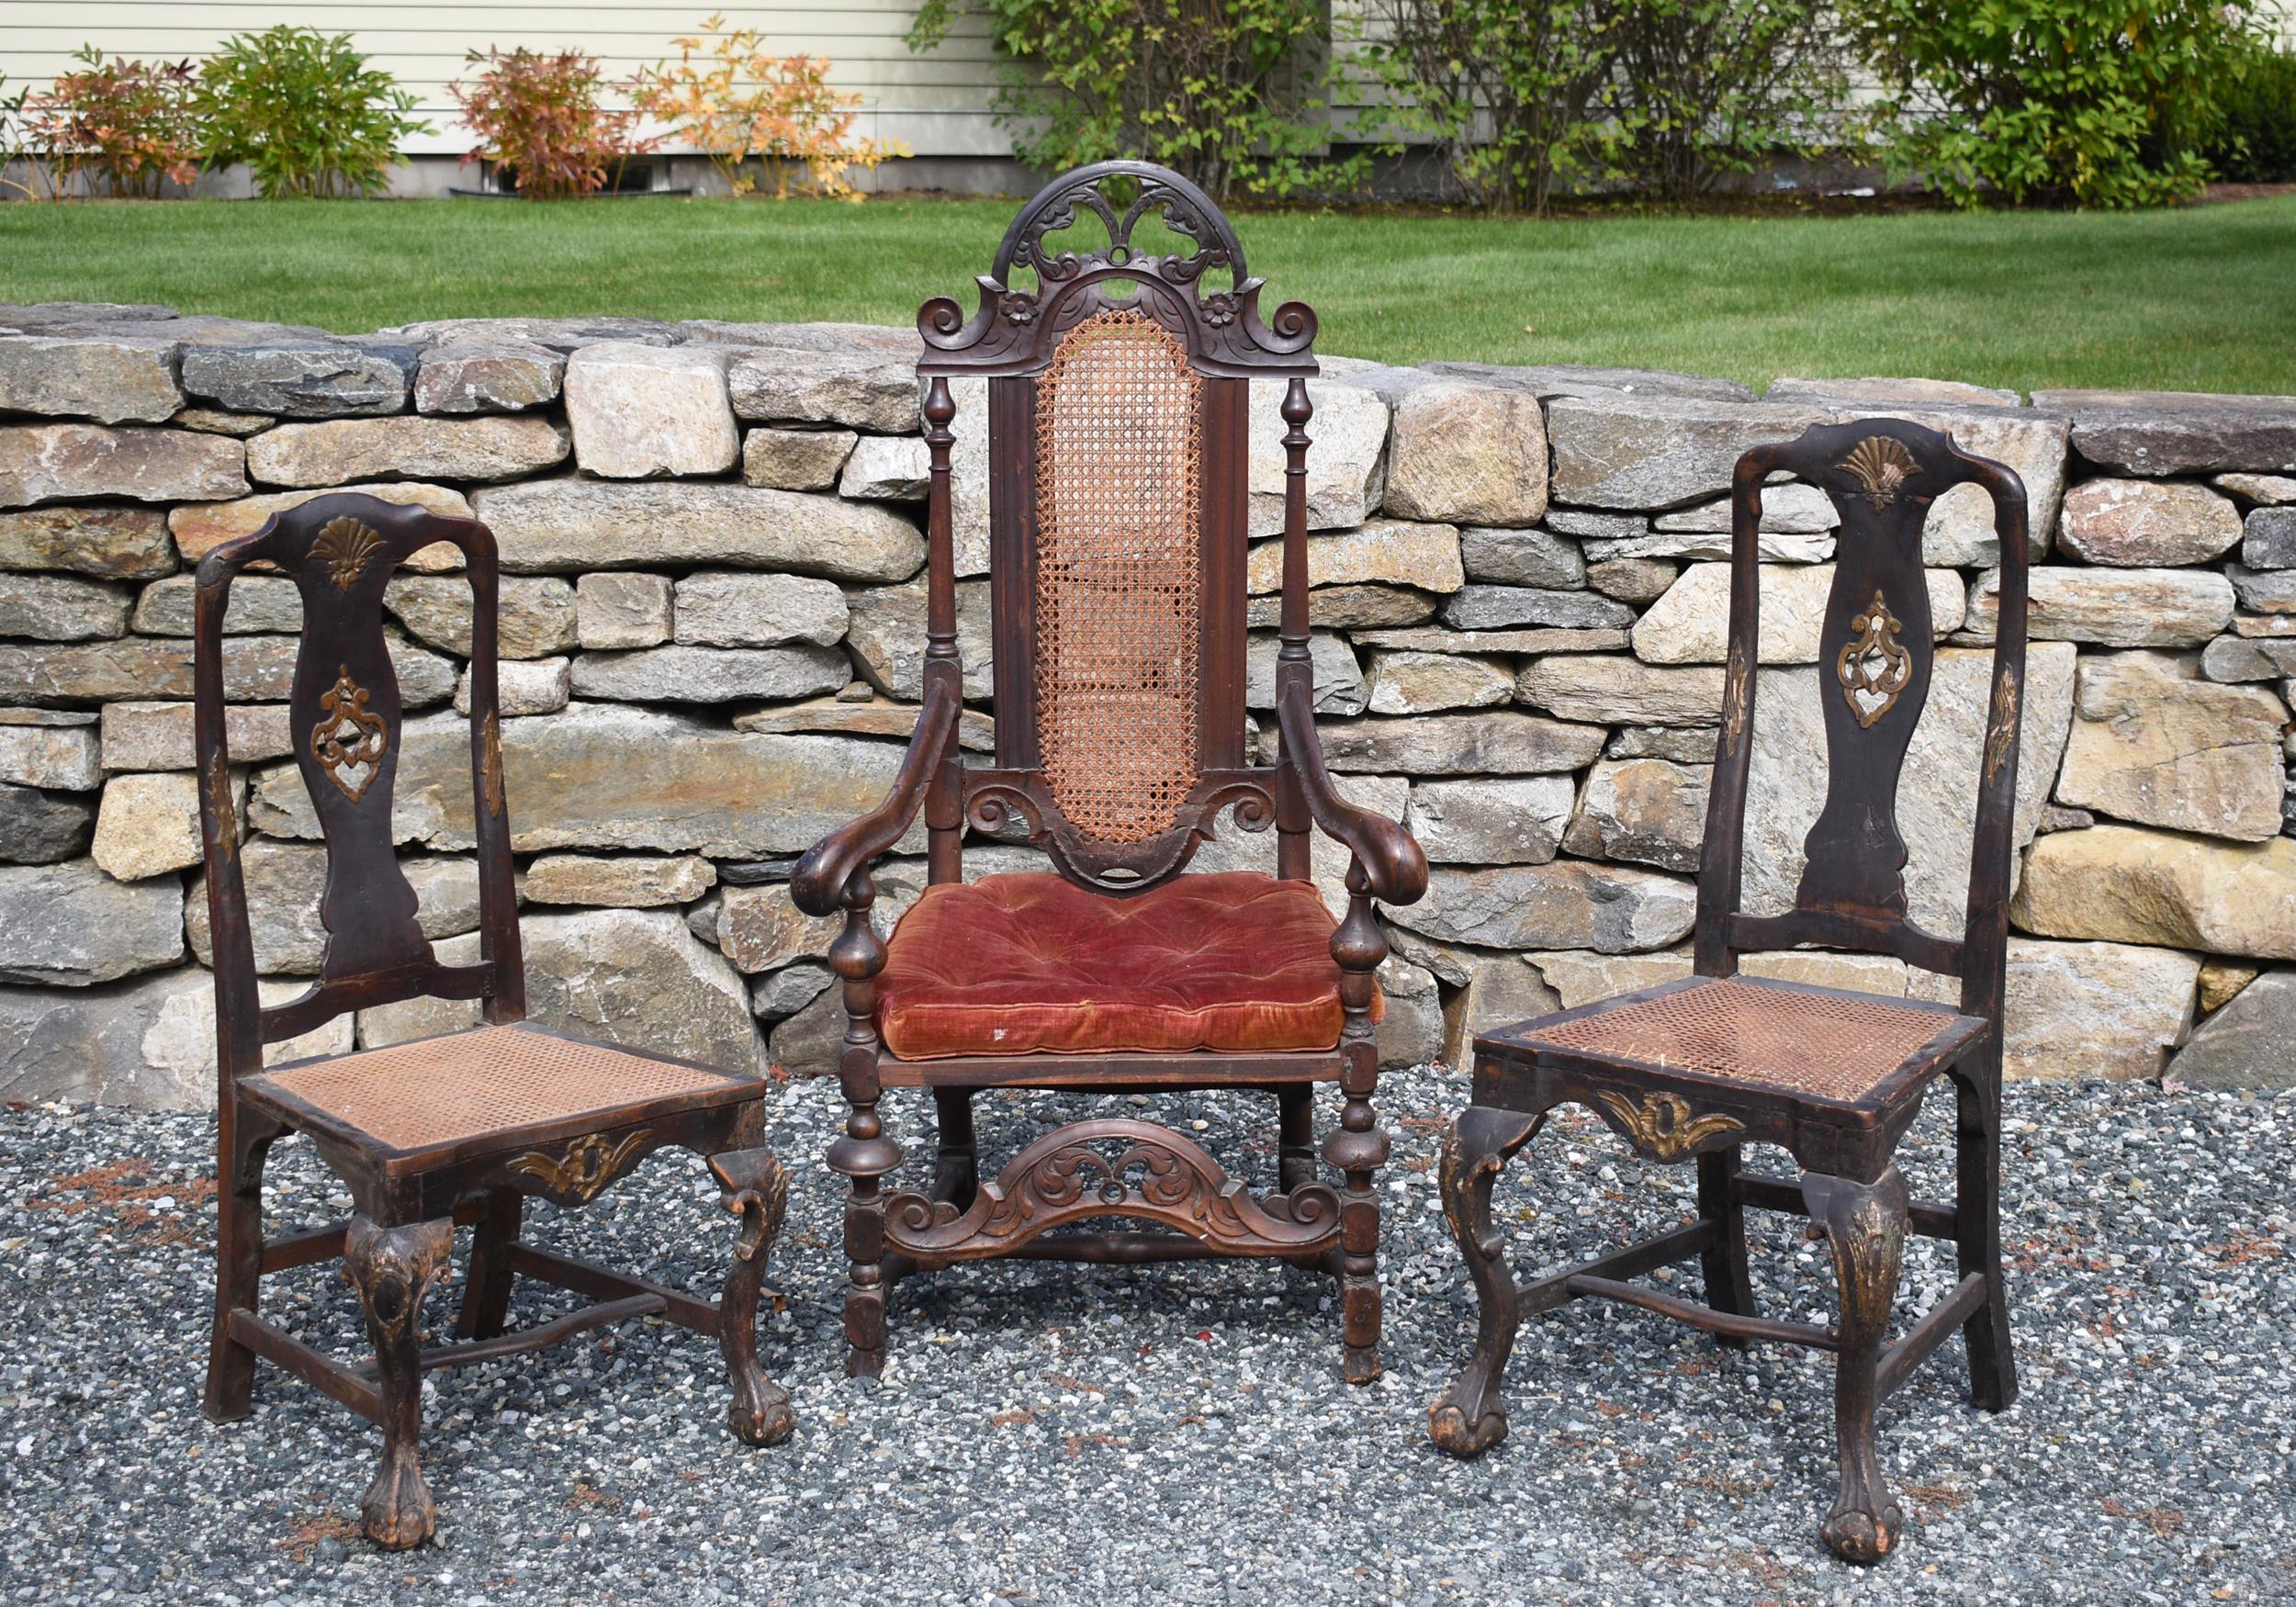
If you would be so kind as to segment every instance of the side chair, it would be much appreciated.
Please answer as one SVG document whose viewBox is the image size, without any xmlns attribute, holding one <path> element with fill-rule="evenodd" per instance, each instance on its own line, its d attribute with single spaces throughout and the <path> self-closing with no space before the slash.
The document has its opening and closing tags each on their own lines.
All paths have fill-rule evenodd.
<svg viewBox="0 0 2296 1607">
<path fill-rule="evenodd" d="M 1127 1264 L 1208 1257 L 1280 1257 L 1335 1274 L 1341 1291 L 1345 1377 L 1363 1383 L 1379 1375 L 1378 1172 L 1390 1149 L 1373 1111 L 1380 1001 L 1373 973 L 1388 951 L 1372 903 L 1410 904 L 1425 891 L 1425 859 L 1401 826 L 1345 802 L 1325 770 L 1314 727 L 1309 637 L 1305 477 L 1313 313 L 1290 302 L 1264 322 L 1238 236 L 1212 201 L 1180 174 L 1140 162 L 1109 162 L 1062 175 L 1024 206 L 1004 237 L 973 316 L 941 298 L 920 309 L 930 473 L 927 638 L 922 705 L 905 760 L 884 804 L 811 848 L 792 879 L 800 908 L 846 920 L 830 951 L 849 1019 L 839 1066 L 849 1119 L 827 1161 L 850 1185 L 846 1218 L 848 1369 L 873 1377 L 884 1364 L 887 1289 L 907 1274 L 1002 1255 Z M 1031 1141 L 990 1182 L 978 1177 L 973 1098 L 1005 1087 L 1093 1096 L 1244 1087 L 1274 1095 L 1279 1147 L 1275 1188 L 1258 1195 L 1183 1132 L 1128 1115 L 1075 1119 Z M 967 767 L 955 738 L 962 701 L 951 526 L 952 379 L 985 378 L 996 743 L 993 765 Z M 1281 384 L 1287 466 L 1277 702 L 1282 746 L 1274 764 L 1255 761 L 1245 713 L 1248 399 L 1253 379 Z M 903 1158 L 877 1109 L 892 1088 L 931 1088 L 940 1122 L 937 1167 L 927 1189 L 887 1188 Z M 929 886 L 884 940 L 872 926 L 872 867 L 921 815 L 928 829 Z M 1241 830 L 1275 833 L 1274 872 L 1180 873 L 1225 811 Z M 962 877 L 966 827 L 992 836 L 1019 831 L 1048 853 L 1052 871 Z M 1351 850 L 1346 918 L 1335 922 L 1309 876 L 1311 828 Z M 1320 1152 L 1340 1186 L 1319 1175 L 1313 1122 L 1314 1085 L 1334 1081 L 1345 1103 Z M 1153 217 L 1182 249 L 1135 246 L 1136 228 Z M 1056 1231 L 1109 1217 L 1162 1230 Z"/>
<path fill-rule="evenodd" d="M 1475 1040 L 1471 1103 L 1451 1125 L 1441 1147 L 1441 1198 L 1480 1300 L 1479 1336 L 1467 1365 L 1430 1413 L 1431 1436 L 1444 1450 L 1471 1457 L 1506 1433 L 1500 1382 L 1520 1320 L 1583 1297 L 1618 1300 L 1698 1326 L 1732 1346 L 1766 1339 L 1832 1353 L 1840 1489 L 1820 1534 L 1837 1556 L 1872 1564 L 1898 1543 L 1904 1520 L 1875 1458 L 1875 1408 L 1956 1331 L 1963 1336 L 1975 1404 L 1999 1412 L 2017 1393 L 1999 1241 L 1999 1152 L 2004 972 L 2026 631 L 2027 507 L 2022 484 L 2009 467 L 1960 451 L 1946 434 L 1896 420 L 1816 426 L 1791 443 L 1750 450 L 1735 466 L 1728 655 L 1698 886 L 1693 975 L 1482 1035 Z M 1983 486 L 1994 507 L 2002 572 L 1963 935 L 1949 939 L 1909 919 L 1896 803 L 1900 773 L 1930 689 L 1935 652 L 1921 558 L 1923 522 L 1936 497 L 1964 482 Z M 1757 537 L 1765 480 L 1780 470 L 1821 489 L 1840 514 L 1838 551 L 1816 668 L 1828 747 L 1828 791 L 1790 912 L 1752 915 L 1741 907 L 1742 849 L 1759 657 Z M 1516 1287 L 1490 1211 L 1493 1180 L 1561 1103 L 1583 1105 L 1649 1161 L 1697 1166 L 1695 1221 Z M 1750 1281 L 1743 1214 L 1748 1207 L 1806 1216 L 1829 1247 L 1840 1290 L 1840 1320 L 1829 1328 L 1760 1316 Z M 1960 980 L 1958 1006 L 1740 976 L 1740 954 L 1805 946 L 1881 954 Z M 1910 1200 L 1894 1157 L 1932 1083 L 1950 1079 L 1957 1100 L 1957 1174 L 1952 1203 Z M 1885 1340 L 1908 1231 L 1955 1244 L 1959 1281 L 1894 1343 Z M 1630 1280 L 1695 1254 L 1703 1265 L 1704 1305 Z M 1786 1150 L 1798 1177 L 1741 1171 L 1741 1149 L 1757 1141 Z"/>
<path fill-rule="evenodd" d="M 785 1439 L 793 1425 L 788 1395 L 758 1366 L 753 1325 L 764 1264 L 786 1208 L 786 1178 L 762 1140 L 765 1080 L 752 1068 L 727 1070 L 617 1048 L 528 1023 L 498 717 L 496 547 L 487 526 L 354 493 L 319 497 L 211 551 L 198 565 L 196 599 L 196 736 L 207 891 L 213 939 L 219 1056 L 219 1240 L 216 1300 L 204 1410 L 218 1423 L 248 1417 L 257 1358 L 272 1362 L 383 1428 L 382 1463 L 362 1502 L 365 1533 L 387 1549 L 420 1545 L 436 1520 L 417 1453 L 423 1372 L 537 1349 L 625 1319 L 653 1315 L 718 1339 L 731 1377 L 731 1430 L 751 1444 Z M 225 728 L 224 621 L 233 579 L 253 564 L 277 568 L 298 587 L 303 620 L 288 707 L 295 759 L 325 839 L 326 882 L 319 916 L 328 935 L 318 979 L 298 997 L 266 1007 L 260 1003 Z M 478 962 L 443 965 L 417 922 L 417 897 L 396 860 L 391 809 L 404 725 L 383 619 L 383 591 L 395 568 L 415 551 L 442 541 L 461 550 L 472 600 L 468 734 L 480 919 Z M 665 1145 L 704 1156 L 739 1227 L 730 1272 L 717 1303 L 521 1242 L 524 1198 L 582 1208 Z M 341 1257 L 376 1353 L 364 1366 L 335 1361 L 260 1311 L 263 1275 Z M 307 1033 L 345 1012 L 424 996 L 481 1002 L 484 1026 L 366 1051 L 264 1068 L 264 1046 Z M 262 1193 L 265 1153 L 282 1136 L 301 1132 L 352 1195 L 349 1221 L 265 1239 Z M 454 1345 L 420 1343 L 424 1292 L 446 1272 L 456 1223 L 475 1230 Z M 513 1335 L 503 1332 L 515 1275 L 588 1296 L 594 1303 Z"/>
</svg>

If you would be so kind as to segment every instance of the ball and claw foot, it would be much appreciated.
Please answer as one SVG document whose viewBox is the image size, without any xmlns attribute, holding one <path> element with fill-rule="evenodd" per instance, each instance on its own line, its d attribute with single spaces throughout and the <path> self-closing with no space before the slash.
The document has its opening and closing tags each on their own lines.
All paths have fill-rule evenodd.
<svg viewBox="0 0 2296 1607">
<path fill-rule="evenodd" d="M 435 1508 L 412 1444 L 403 1444 L 389 1449 L 362 1500 L 361 1512 L 364 1534 L 380 1548 L 396 1551 L 413 1548 L 431 1537 L 435 1528 Z"/>
<path fill-rule="evenodd" d="M 1429 1435 L 1435 1446 L 1462 1460 L 1475 1457 L 1504 1439 L 1508 1428 L 1505 1412 L 1494 1404 L 1484 1406 L 1473 1418 L 1448 1394 L 1429 1408 Z"/>
<path fill-rule="evenodd" d="M 1832 1553 L 1847 1561 L 1863 1566 L 1877 1563 L 1895 1547 L 1904 1527 L 1902 1507 L 1891 1500 L 1877 1512 L 1853 1508 L 1837 1507 L 1821 1527 L 1821 1536 Z"/>
<path fill-rule="evenodd" d="M 752 1446 L 771 1446 L 789 1438 L 795 1425 L 795 1416 L 788 1391 L 754 1370 L 748 1382 L 737 1378 L 728 1417 L 729 1428 L 737 1438 Z"/>
<path fill-rule="evenodd" d="M 728 1426 L 737 1438 L 752 1446 L 769 1446 L 787 1439 L 794 1429 L 794 1413 L 788 1392 L 766 1376 L 756 1357 L 755 1321 L 765 1263 L 787 1212 L 787 1176 L 771 1152 L 761 1147 L 711 1156 L 709 1165 L 720 1183 L 723 1205 L 741 1224 L 720 1305 L 720 1340 L 730 1384 Z"/>
</svg>

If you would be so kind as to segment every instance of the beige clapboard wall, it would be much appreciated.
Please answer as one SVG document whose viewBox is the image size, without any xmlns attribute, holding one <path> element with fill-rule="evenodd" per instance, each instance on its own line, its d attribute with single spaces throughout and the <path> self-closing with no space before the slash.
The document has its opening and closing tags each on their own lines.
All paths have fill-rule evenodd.
<svg viewBox="0 0 2296 1607">
<path fill-rule="evenodd" d="M 471 144 L 444 86 L 469 71 L 464 57 L 473 48 L 578 49 L 600 58 L 608 77 L 618 82 L 675 51 L 670 42 L 712 12 L 709 0 L 608 4 L 543 4 L 531 0 L 386 5 L 250 3 L 241 0 L 0 0 L 0 96 L 28 81 L 43 86 L 69 65 L 70 53 L 90 42 L 109 55 L 173 60 L 204 55 L 233 33 L 289 22 L 351 35 L 373 62 L 414 92 L 434 131 L 409 141 L 411 152 L 460 153 Z M 902 42 L 915 8 L 912 0 L 843 0 L 834 4 L 790 4 L 720 7 L 733 25 L 762 28 L 773 53 L 827 56 L 833 62 L 832 83 L 865 98 L 856 132 L 883 139 L 905 139 L 918 155 L 1005 155 L 1009 144 L 988 113 L 997 73 L 985 27 L 978 18 L 960 18 L 944 45 L 920 57 Z"/>
</svg>

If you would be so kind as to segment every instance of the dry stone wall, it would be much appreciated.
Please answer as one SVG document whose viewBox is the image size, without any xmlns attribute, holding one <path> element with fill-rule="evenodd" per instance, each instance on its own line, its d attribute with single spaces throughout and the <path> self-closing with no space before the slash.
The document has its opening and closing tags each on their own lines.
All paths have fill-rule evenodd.
<svg viewBox="0 0 2296 1607">
<path fill-rule="evenodd" d="M 488 520 L 503 554 L 503 745 L 536 1015 L 607 1037 L 715 1061 L 826 1070 L 838 1027 L 823 923 L 795 910 L 785 882 L 793 855 L 881 795 L 915 716 L 922 655 L 925 478 L 912 333 L 888 328 L 598 319 L 450 320 L 355 337 L 113 305 L 0 308 L 0 1096 L 198 1106 L 211 1099 L 213 1018 L 191 778 L 191 568 L 202 553 L 302 500 L 341 487 Z M 2291 838 L 2290 699 L 2296 691 L 2296 399 L 1999 391 L 1920 379 L 1781 380 L 1762 399 L 1730 382 L 1661 372 L 1442 364 L 1409 370 L 1333 357 L 1317 383 L 1308 484 L 1317 699 L 1331 765 L 1352 797 L 1409 822 L 1435 866 L 1426 901 L 1390 914 L 1388 1060 L 1457 1062 L 1479 1028 L 1683 972 L 1723 672 L 1729 474 L 1741 451 L 1817 422 L 1887 412 L 1939 427 L 2018 469 L 2032 495 L 2032 618 L 2009 981 L 2010 1073 L 2279 1085 L 2296 1076 L 2296 838 Z M 284 714 L 299 604 L 286 580 L 252 575 L 234 588 L 226 675 L 257 961 L 270 998 L 290 996 L 319 963 L 321 850 Z M 1912 909 L 1939 930 L 1959 929 L 1998 556 L 1982 498 L 1964 487 L 1935 505 L 1924 538 L 1940 666 L 1903 792 Z M 467 593 L 447 565 L 418 554 L 386 598 L 407 710 L 395 823 L 426 929 L 450 960 L 475 946 L 476 891 L 464 755 Z M 1792 487 L 1770 497 L 1748 899 L 1783 908 L 1824 786 L 1816 640 L 1835 546 L 1825 500 Z M 985 392 L 961 383 L 954 457 L 967 751 L 989 751 Z M 1283 463 L 1274 391 L 1253 399 L 1250 703 L 1269 725 Z M 1805 952 L 1752 957 L 1757 973 L 1934 997 L 1941 982 L 1896 961 Z M 360 1012 L 276 1054 L 379 1044 L 469 1019 L 469 1005 L 415 1004 Z M 879 921 L 895 920 L 924 883 L 921 835 L 904 843 L 880 880 Z M 1232 833 L 1204 848 L 1205 867 L 1267 866 L 1266 840 Z M 967 856 L 974 874 L 1040 863 L 1025 844 L 981 842 Z M 1336 900 L 1345 860 L 1319 842 L 1314 874 Z"/>
</svg>

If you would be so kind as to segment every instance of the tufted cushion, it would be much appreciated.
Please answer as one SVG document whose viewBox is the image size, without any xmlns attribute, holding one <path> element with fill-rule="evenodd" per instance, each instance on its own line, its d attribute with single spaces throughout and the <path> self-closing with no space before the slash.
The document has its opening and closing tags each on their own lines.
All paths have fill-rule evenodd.
<svg viewBox="0 0 2296 1607">
<path fill-rule="evenodd" d="M 1042 872 L 990 876 L 972 884 L 933 884 L 895 927 L 879 980 L 878 1027 L 888 1050 L 908 1061 L 976 1054 L 1295 1051 L 1333 1049 L 1343 1027 L 1339 971 L 1328 950 L 1336 925 L 1312 883 L 1249 872 L 1187 874 L 1135 898 L 1110 898 Z"/>
</svg>

